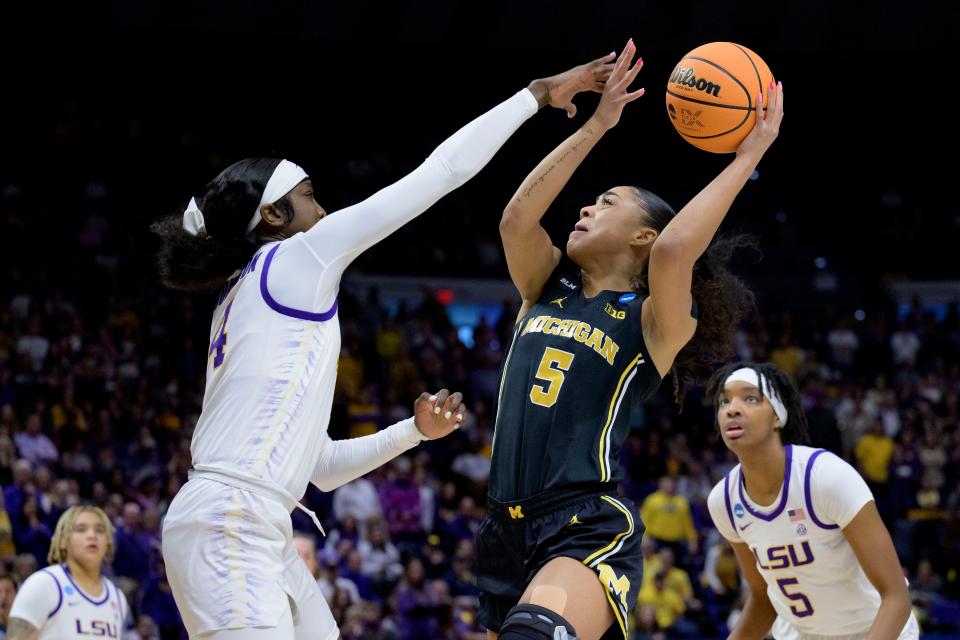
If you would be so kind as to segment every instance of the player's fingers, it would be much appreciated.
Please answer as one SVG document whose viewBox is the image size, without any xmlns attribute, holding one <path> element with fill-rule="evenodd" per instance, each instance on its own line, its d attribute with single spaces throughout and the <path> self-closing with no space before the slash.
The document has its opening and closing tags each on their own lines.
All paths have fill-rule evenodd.
<svg viewBox="0 0 960 640">
<path fill-rule="evenodd" d="M 572 102 L 563 108 L 565 109 L 568 118 L 573 118 L 577 112 L 577 108 Z"/>
<path fill-rule="evenodd" d="M 757 96 L 756 107 L 756 111 L 757 125 L 763 122 L 765 118 L 765 110 L 763 104 L 763 96 L 762 92 Z"/>
<path fill-rule="evenodd" d="M 603 56 L 594 60 L 589 64 L 594 67 L 603 65 L 604 66 L 608 66 L 613 67 L 613 64 L 607 64 L 612 62 L 616 57 L 616 52 L 611 52 Z"/>
<path fill-rule="evenodd" d="M 451 394 L 444 406 L 444 411 L 443 415 L 445 419 L 450 419 L 455 412 L 459 409 L 462 403 L 463 396 L 461 392 L 456 392 Z"/>
<path fill-rule="evenodd" d="M 605 83 L 603 82 L 595 82 L 593 87 L 590 90 L 597 93 L 603 93 L 605 87 Z"/>
<path fill-rule="evenodd" d="M 782 81 L 777 83 L 778 105 L 778 121 L 783 118 L 784 108 L 784 97 Z"/>
<path fill-rule="evenodd" d="M 610 77 L 614 70 L 615 66 L 614 64 L 607 64 L 601 66 L 594 70 L 594 74 L 593 75 L 595 80 L 605 80 Z"/>
<path fill-rule="evenodd" d="M 449 397 L 449 391 L 444 388 L 439 391 L 436 395 L 434 414 L 440 414 L 444 405 Z"/>
<path fill-rule="evenodd" d="M 639 90 L 626 94 L 623 99 L 623 103 L 628 103 L 633 101 L 639 98 L 645 94 L 645 88 L 640 88 Z"/>
<path fill-rule="evenodd" d="M 628 68 L 630 63 L 632 60 L 634 50 L 632 38 L 630 38 L 618 58 L 613 72 L 615 75 L 621 73 Z"/>
<path fill-rule="evenodd" d="M 629 72 L 627 76 L 627 84 L 629 85 L 637 76 L 639 72 L 643 66 L 643 61 L 642 57 L 637 59 L 634 65 Z"/>
</svg>

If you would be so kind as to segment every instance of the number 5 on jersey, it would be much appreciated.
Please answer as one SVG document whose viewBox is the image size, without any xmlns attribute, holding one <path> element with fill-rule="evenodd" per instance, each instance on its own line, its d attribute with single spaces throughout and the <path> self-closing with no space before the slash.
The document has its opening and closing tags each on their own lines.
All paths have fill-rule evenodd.
<svg viewBox="0 0 960 640">
<path fill-rule="evenodd" d="M 533 385 L 529 395 L 531 402 L 544 407 L 551 407 L 556 403 L 560 389 L 564 381 L 564 372 L 569 370 L 574 359 L 574 354 L 554 348 L 548 347 L 545 351 L 537 370 L 535 377 L 548 383 L 546 386 L 537 384 Z"/>
<path fill-rule="evenodd" d="M 233 300 L 226 307 L 225 312 L 215 339 L 211 342 L 208 353 L 208 357 L 214 357 L 213 365 L 215 370 L 223 363 L 225 356 L 225 348 L 227 344 L 227 339 L 226 324 L 229 318 Z"/>
</svg>

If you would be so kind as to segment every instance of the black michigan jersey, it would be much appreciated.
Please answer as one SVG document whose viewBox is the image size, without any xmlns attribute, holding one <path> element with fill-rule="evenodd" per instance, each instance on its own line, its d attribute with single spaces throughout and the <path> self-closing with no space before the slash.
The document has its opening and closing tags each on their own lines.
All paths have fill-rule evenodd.
<svg viewBox="0 0 960 640">
<path fill-rule="evenodd" d="M 517 501 L 551 489 L 587 482 L 619 482 L 622 476 L 617 455 L 629 428 L 629 411 L 636 399 L 645 400 L 658 388 L 662 378 L 647 355 L 642 333 L 641 312 L 643 297 L 634 293 L 604 291 L 589 300 L 583 294 L 578 268 L 565 258 L 551 276 L 536 304 L 518 323 L 502 369 L 493 447 L 489 494 L 498 501 Z"/>
</svg>

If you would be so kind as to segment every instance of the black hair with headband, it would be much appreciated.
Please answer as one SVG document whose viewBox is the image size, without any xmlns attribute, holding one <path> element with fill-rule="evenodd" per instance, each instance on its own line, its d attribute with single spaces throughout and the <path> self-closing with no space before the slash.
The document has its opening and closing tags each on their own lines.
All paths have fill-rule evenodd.
<svg viewBox="0 0 960 640">
<path fill-rule="evenodd" d="M 184 229 L 182 212 L 163 217 L 152 225 L 150 230 L 160 236 L 161 244 L 157 258 L 162 281 L 169 288 L 191 291 L 214 290 L 223 286 L 232 274 L 250 259 L 257 247 L 246 238 L 246 227 L 258 205 L 272 175 L 281 162 L 281 158 L 247 158 L 232 164 L 206 185 L 203 195 L 196 201 L 202 212 L 205 229 L 195 236 Z M 284 214 L 288 222 L 294 217 L 293 207 L 285 195 L 273 204 Z"/>
<path fill-rule="evenodd" d="M 771 363 L 740 362 L 728 364 L 713 374 L 708 383 L 706 393 L 713 401 L 715 416 L 719 409 L 719 404 L 727 378 L 736 371 L 743 368 L 752 369 L 763 381 L 760 385 L 760 395 L 765 395 L 764 383 L 770 386 L 783 404 L 787 411 L 787 422 L 780 431 L 782 444 L 806 445 L 810 443 L 807 419 L 802 404 L 802 400 L 799 389 L 793 378 Z"/>
</svg>

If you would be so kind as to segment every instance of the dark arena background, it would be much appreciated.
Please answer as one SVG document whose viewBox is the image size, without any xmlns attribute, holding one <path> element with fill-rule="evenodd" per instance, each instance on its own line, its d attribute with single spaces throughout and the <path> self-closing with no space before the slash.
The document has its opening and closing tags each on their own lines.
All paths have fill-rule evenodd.
<svg viewBox="0 0 960 640">
<path fill-rule="evenodd" d="M 301 0 L 142 3 L 0 2 L 0 217 L 5 241 L 0 264 L 0 567 L 19 583 L 47 564 L 47 549 L 58 518 L 71 504 L 96 504 L 114 520 L 116 555 L 106 571 L 132 605 L 126 638 L 186 638 L 159 552 L 161 523 L 191 464 L 190 438 L 202 405 L 213 295 L 185 295 L 161 287 L 149 223 L 183 208 L 213 176 L 238 158 L 263 155 L 288 158 L 305 167 L 327 212 L 353 204 L 405 175 L 457 128 L 536 79 L 617 50 L 632 36 L 645 63 L 636 84 L 648 90 L 589 156 L 543 221 L 560 247 L 581 209 L 612 184 L 643 185 L 679 209 L 729 161 L 687 145 L 670 126 L 663 101 L 667 78 L 684 53 L 703 43 L 726 40 L 746 45 L 763 57 L 790 95 L 782 130 L 720 229 L 756 234 L 761 250 L 738 255 L 732 267 L 757 294 L 758 313 L 742 326 L 735 345 L 738 358 L 775 362 L 799 382 L 815 445 L 838 453 L 864 474 L 896 547 L 924 638 L 960 637 L 960 281 L 955 107 L 950 101 L 959 12 L 955 3 L 914 2 L 840 3 L 652 2 L 309 2 Z M 520 303 L 507 275 L 498 229 L 500 213 L 525 175 L 593 112 L 597 94 L 581 94 L 575 119 L 550 108 L 524 125 L 477 177 L 361 256 L 346 272 L 340 296 L 342 346 L 330 433 L 336 439 L 371 433 L 409 415 L 419 393 L 444 387 L 463 392 L 472 417 L 453 435 L 427 444 L 331 494 L 310 487 L 304 500 L 326 525 L 311 564 L 345 639 L 487 638 L 477 616 L 475 535 L 484 510 L 499 373 Z M 648 516 L 661 502 L 644 500 L 671 485 L 690 511 L 680 530 L 648 531 L 644 574 L 668 571 L 670 598 L 646 584 L 632 618 L 632 638 L 725 638 L 746 597 L 729 549 L 711 524 L 705 497 L 736 461 L 719 440 L 710 399 L 695 386 L 677 411 L 668 379 L 656 397 L 633 412 L 634 423 L 619 458 L 627 473 L 621 490 Z M 317 532 L 307 517 L 294 511 L 293 528 L 312 538 Z M 656 537 L 674 543 L 675 560 L 661 553 Z M 13 593 L 3 598 L 0 626 L 6 626 Z"/>
</svg>

